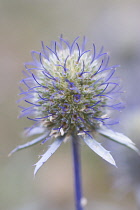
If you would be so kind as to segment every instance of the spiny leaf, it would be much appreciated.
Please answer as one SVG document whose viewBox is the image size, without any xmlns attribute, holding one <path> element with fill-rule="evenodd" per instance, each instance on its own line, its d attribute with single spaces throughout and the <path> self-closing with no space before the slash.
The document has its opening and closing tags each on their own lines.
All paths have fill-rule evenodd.
<svg viewBox="0 0 140 210">
<path fill-rule="evenodd" d="M 93 139 L 95 138 L 85 138 L 84 141 L 92 150 L 104 159 L 113 165 L 116 166 L 116 164 L 114 160 L 109 151 L 107 151 L 104 147 L 100 146 L 102 145 Z"/>
<path fill-rule="evenodd" d="M 42 135 L 35 139 L 22 145 L 17 146 L 17 147 L 10 152 L 8 156 L 10 156 L 14 153 L 19 150 L 21 150 L 25 148 L 29 147 L 35 144 L 36 144 L 44 139 L 45 139 L 48 134 L 44 133 L 46 134 Z"/>
<path fill-rule="evenodd" d="M 59 147 L 63 141 L 64 139 L 64 137 L 60 137 L 58 138 L 52 143 L 47 151 L 43 154 L 41 158 L 35 165 L 34 175 L 36 175 L 37 172 L 44 163 L 50 158 Z"/>
<path fill-rule="evenodd" d="M 130 148 L 135 151 L 139 154 L 140 154 L 140 152 L 135 145 L 135 143 L 130 139 L 128 137 L 121 133 L 115 132 L 109 129 L 103 128 L 99 129 L 98 128 L 98 132 L 102 135 L 116 142 L 126 146 L 126 147 Z"/>
<path fill-rule="evenodd" d="M 28 129 L 23 132 L 23 136 L 25 136 L 29 137 L 35 135 L 42 134 L 44 132 L 44 128 L 42 127 L 36 127 L 34 128 L 30 129 L 32 130 Z"/>
</svg>

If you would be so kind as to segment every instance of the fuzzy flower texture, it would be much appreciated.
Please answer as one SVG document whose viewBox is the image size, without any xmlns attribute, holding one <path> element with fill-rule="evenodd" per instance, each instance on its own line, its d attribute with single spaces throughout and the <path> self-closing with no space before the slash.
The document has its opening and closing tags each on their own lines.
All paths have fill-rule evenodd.
<svg viewBox="0 0 140 210">
<path fill-rule="evenodd" d="M 90 50 L 86 50 L 86 41 L 85 37 L 80 45 L 78 41 L 79 37 L 76 38 L 71 44 L 60 36 L 59 42 L 56 41 L 52 42 L 52 47 L 45 46 L 43 42 L 41 52 L 32 51 L 33 62 L 26 63 L 24 72 L 25 77 L 21 82 L 25 89 L 20 86 L 20 95 L 23 96 L 20 100 L 24 100 L 25 104 L 30 105 L 25 107 L 21 106 L 19 107 L 22 109 L 20 117 L 26 116 L 30 120 L 35 123 L 25 131 L 27 136 L 40 134 L 40 136 L 25 144 L 17 147 L 9 154 L 11 154 L 18 150 L 28 147 L 40 142 L 43 144 L 49 140 L 53 140 L 53 142 L 35 165 L 35 174 L 39 169 L 58 148 L 65 139 L 71 139 L 71 136 L 82 140 L 96 153 L 111 164 L 116 165 L 114 160 L 110 153 L 95 140 L 95 134 L 97 133 L 110 139 L 126 146 L 138 152 L 138 150 L 133 142 L 127 137 L 120 133 L 112 131 L 109 127 L 116 123 L 111 120 L 110 115 L 112 110 L 120 111 L 123 107 L 122 102 L 118 101 L 120 92 L 120 86 L 118 80 L 114 75 L 117 65 L 113 66 L 109 66 L 109 55 L 103 52 L 103 47 L 98 54 L 94 44 Z"/>
</svg>

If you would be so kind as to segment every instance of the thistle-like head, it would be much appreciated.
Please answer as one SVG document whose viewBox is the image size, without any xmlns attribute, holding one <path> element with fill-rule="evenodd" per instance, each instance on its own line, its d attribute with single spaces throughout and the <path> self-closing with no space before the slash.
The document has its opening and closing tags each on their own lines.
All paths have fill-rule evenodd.
<svg viewBox="0 0 140 210">
<path fill-rule="evenodd" d="M 29 146 L 41 141 L 43 143 L 50 138 L 57 139 L 53 144 L 53 148 L 51 151 L 51 155 L 55 151 L 62 141 L 67 137 L 73 135 L 78 138 L 82 137 L 87 145 L 99 155 L 114 165 L 115 163 L 109 152 L 104 149 L 99 143 L 94 140 L 94 133 L 96 132 L 133 149 L 136 149 L 132 141 L 127 138 L 123 134 L 115 133 L 111 130 L 107 129 L 107 126 L 114 124 L 111 119 L 110 112 L 112 110 L 116 110 L 120 111 L 123 107 L 122 103 L 118 99 L 118 95 L 120 92 L 120 88 L 118 80 L 114 76 L 114 74 L 118 65 L 113 66 L 109 66 L 109 57 L 108 53 L 104 53 L 102 47 L 99 53 L 97 53 L 94 43 L 90 50 L 86 49 L 86 41 L 84 37 L 81 46 L 78 42 L 79 36 L 71 44 L 60 36 L 59 42 L 54 41 L 51 47 L 45 46 L 42 41 L 42 48 L 41 52 L 37 52 L 33 51 L 32 54 L 33 62 L 27 63 L 25 65 L 26 70 L 24 73 L 25 77 L 21 82 L 26 86 L 26 90 L 21 89 L 20 87 L 22 98 L 29 106 L 27 107 L 22 107 L 21 116 L 27 116 L 28 119 L 34 121 L 34 125 L 27 130 L 28 135 L 43 133 L 43 135 L 24 145 L 22 145 L 12 151 L 12 153 L 18 150 Z M 41 165 L 47 160 L 41 159 L 40 164 Z"/>
<path fill-rule="evenodd" d="M 56 137 L 66 135 L 71 135 L 73 132 L 77 135 L 84 135 L 101 127 L 99 126 L 110 124 L 110 114 L 109 110 L 114 109 L 120 110 L 122 106 L 120 102 L 114 104 L 114 98 L 118 92 L 119 85 L 115 80 L 111 80 L 116 69 L 116 66 L 108 67 L 109 58 L 108 54 L 102 52 L 103 48 L 97 55 L 95 50 L 95 46 L 93 44 L 93 49 L 89 50 L 85 50 L 85 38 L 80 48 L 77 37 L 71 45 L 66 41 L 60 37 L 60 43 L 54 42 L 53 47 L 49 48 L 42 43 L 42 52 L 33 52 L 32 55 L 34 60 L 32 69 L 27 64 L 26 67 L 28 74 L 27 79 L 21 80 L 25 83 L 29 81 L 28 90 L 26 94 L 28 98 L 24 100 L 31 105 L 30 109 L 25 109 L 21 112 L 27 113 L 29 119 L 33 120 L 40 126 L 50 131 L 50 136 L 54 136 Z M 39 60 L 35 57 L 37 54 Z"/>
</svg>

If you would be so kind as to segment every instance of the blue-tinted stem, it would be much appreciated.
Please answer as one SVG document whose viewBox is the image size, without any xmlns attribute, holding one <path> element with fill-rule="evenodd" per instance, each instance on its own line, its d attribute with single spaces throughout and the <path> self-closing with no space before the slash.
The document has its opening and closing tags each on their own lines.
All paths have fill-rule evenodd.
<svg viewBox="0 0 140 210">
<path fill-rule="evenodd" d="M 80 152 L 80 147 L 79 143 L 78 138 L 73 136 L 72 139 L 73 156 L 74 175 L 74 179 L 75 195 L 75 202 L 76 210 L 83 210 L 82 203 L 81 204 L 82 196 L 83 196 L 82 193 L 82 186 L 81 173 L 81 169 Z"/>
</svg>

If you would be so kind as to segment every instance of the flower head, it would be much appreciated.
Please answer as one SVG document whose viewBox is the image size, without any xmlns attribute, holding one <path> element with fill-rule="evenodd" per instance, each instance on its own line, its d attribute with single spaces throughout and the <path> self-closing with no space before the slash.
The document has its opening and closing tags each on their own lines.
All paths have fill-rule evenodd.
<svg viewBox="0 0 140 210">
<path fill-rule="evenodd" d="M 18 150 L 32 145 L 41 141 L 43 143 L 50 139 L 56 139 L 36 165 L 35 174 L 40 167 L 55 151 L 58 148 L 65 138 L 74 134 L 79 138 L 83 138 L 86 144 L 99 155 L 110 163 L 115 165 L 115 162 L 110 153 L 103 148 L 99 143 L 94 140 L 94 133 L 97 132 L 131 148 L 137 150 L 132 141 L 123 135 L 124 134 L 115 133 L 107 128 L 110 125 L 115 123 L 111 121 L 110 112 L 112 110 L 120 111 L 123 107 L 122 102 L 117 101 L 120 91 L 120 87 L 117 79 L 113 77 L 117 67 L 117 65 L 113 66 L 109 66 L 109 55 L 103 52 L 103 48 L 101 48 L 100 52 L 97 54 L 94 43 L 91 50 L 86 50 L 86 41 L 84 37 L 83 41 L 81 46 L 78 42 L 79 36 L 71 44 L 60 36 L 59 42 L 54 41 L 52 47 L 45 46 L 43 42 L 41 52 L 32 51 L 33 62 L 27 63 L 25 65 L 26 71 L 24 72 L 25 78 L 21 81 L 27 89 L 25 91 L 20 87 L 22 98 L 29 106 L 27 107 L 22 107 L 21 116 L 25 116 L 34 122 L 34 125 L 27 130 L 28 135 L 31 135 L 43 133 L 43 135 L 24 145 L 21 145 L 11 152 L 13 153 Z"/>
</svg>

